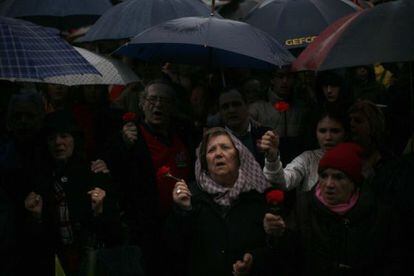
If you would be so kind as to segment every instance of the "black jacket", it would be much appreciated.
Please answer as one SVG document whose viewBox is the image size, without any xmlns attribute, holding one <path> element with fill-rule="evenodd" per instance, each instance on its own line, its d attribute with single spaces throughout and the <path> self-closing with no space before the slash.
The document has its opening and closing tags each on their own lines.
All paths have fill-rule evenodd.
<svg viewBox="0 0 414 276">
<path fill-rule="evenodd" d="M 231 275 L 232 269 L 232 265 L 238 260 L 242 260 L 244 254 L 248 252 L 253 252 L 257 249 L 265 246 L 265 233 L 263 229 L 263 219 L 267 206 L 263 194 L 253 191 L 240 194 L 239 198 L 229 207 L 223 207 L 214 202 L 212 196 L 200 190 L 194 185 L 191 188 L 193 196 L 192 201 L 193 211 L 187 212 L 183 211 L 177 207 L 176 211 L 169 222 L 171 239 L 177 243 L 177 238 L 183 244 L 187 246 L 183 250 L 187 255 L 187 267 L 188 275 L 194 276 L 211 275 Z"/>
<path fill-rule="evenodd" d="M 386 205 L 377 200 L 373 193 L 363 188 L 357 204 L 343 216 L 333 213 L 322 204 L 314 195 L 314 190 L 306 193 L 299 197 L 296 209 L 288 221 L 288 228 L 283 237 L 279 239 L 273 250 L 275 254 L 273 258 L 292 251 L 288 247 L 297 246 L 296 254 L 291 256 L 297 263 L 298 270 L 295 275 L 398 275 L 401 268 L 401 260 L 399 254 L 396 250 L 398 246 L 400 229 L 396 222 L 398 219 L 394 211 Z"/>
</svg>

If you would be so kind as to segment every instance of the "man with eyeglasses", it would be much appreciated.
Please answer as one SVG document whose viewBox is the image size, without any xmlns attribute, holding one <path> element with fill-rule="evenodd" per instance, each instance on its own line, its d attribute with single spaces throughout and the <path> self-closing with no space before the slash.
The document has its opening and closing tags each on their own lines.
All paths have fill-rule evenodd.
<svg viewBox="0 0 414 276">
<path fill-rule="evenodd" d="M 177 178 L 190 182 L 193 169 L 193 163 L 190 154 L 191 143 L 188 129 L 178 127 L 175 106 L 176 93 L 171 83 L 163 79 L 159 79 L 148 83 L 141 95 L 139 104 L 144 116 L 139 122 L 127 122 L 123 125 L 118 144 L 113 146 L 108 164 L 115 177 L 119 179 L 123 196 L 121 203 L 125 213 L 125 220 L 128 225 L 130 233 L 130 242 L 138 245 L 143 249 L 144 265 L 147 270 L 145 275 L 174 275 L 173 271 L 166 274 L 171 269 L 170 265 L 160 266 L 158 261 L 168 262 L 173 254 L 167 250 L 163 232 L 165 220 L 172 209 L 172 199 L 171 195 L 176 181 L 171 179 L 160 173 L 163 167 L 167 166 L 171 175 Z"/>
</svg>

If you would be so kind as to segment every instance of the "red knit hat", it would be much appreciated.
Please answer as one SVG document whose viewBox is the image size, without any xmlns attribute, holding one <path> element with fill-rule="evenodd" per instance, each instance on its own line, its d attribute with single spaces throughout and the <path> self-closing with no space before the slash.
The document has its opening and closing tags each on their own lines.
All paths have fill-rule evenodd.
<svg viewBox="0 0 414 276">
<path fill-rule="evenodd" d="M 324 154 L 319 163 L 318 171 L 321 172 L 326 169 L 330 168 L 339 170 L 343 172 L 356 183 L 361 183 L 364 178 L 362 174 L 362 164 L 363 162 L 362 157 L 363 149 L 358 144 L 352 143 L 340 143 L 333 148 L 329 150 Z"/>
</svg>

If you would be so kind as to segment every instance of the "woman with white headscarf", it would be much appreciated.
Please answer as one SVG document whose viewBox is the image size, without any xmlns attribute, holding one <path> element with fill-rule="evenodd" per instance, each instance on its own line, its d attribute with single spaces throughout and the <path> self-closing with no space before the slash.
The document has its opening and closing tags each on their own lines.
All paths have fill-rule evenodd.
<svg viewBox="0 0 414 276">
<path fill-rule="evenodd" d="M 265 235 L 261 223 L 267 208 L 265 198 L 263 194 L 270 185 L 266 180 L 259 165 L 249 151 L 242 143 L 223 128 L 213 128 L 205 133 L 199 148 L 195 171 L 197 184 L 188 186 L 184 181 L 177 181 L 173 193 L 173 198 L 177 207 L 174 218 L 180 227 L 183 240 L 188 246 L 188 266 L 187 270 L 189 275 L 231 275 L 233 268 L 233 264 L 242 259 L 248 262 L 253 251 L 265 245 Z"/>
</svg>

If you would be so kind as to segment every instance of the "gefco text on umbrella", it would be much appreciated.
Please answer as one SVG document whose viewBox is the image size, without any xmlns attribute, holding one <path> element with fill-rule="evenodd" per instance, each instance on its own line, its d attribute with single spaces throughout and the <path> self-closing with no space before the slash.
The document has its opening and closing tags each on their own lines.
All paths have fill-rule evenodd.
<svg viewBox="0 0 414 276">
<path fill-rule="evenodd" d="M 305 43 L 309 44 L 317 37 L 315 36 L 309 36 L 305 37 L 297 38 L 288 39 L 285 41 L 285 45 L 290 46 L 292 46 L 301 45 Z"/>
</svg>

